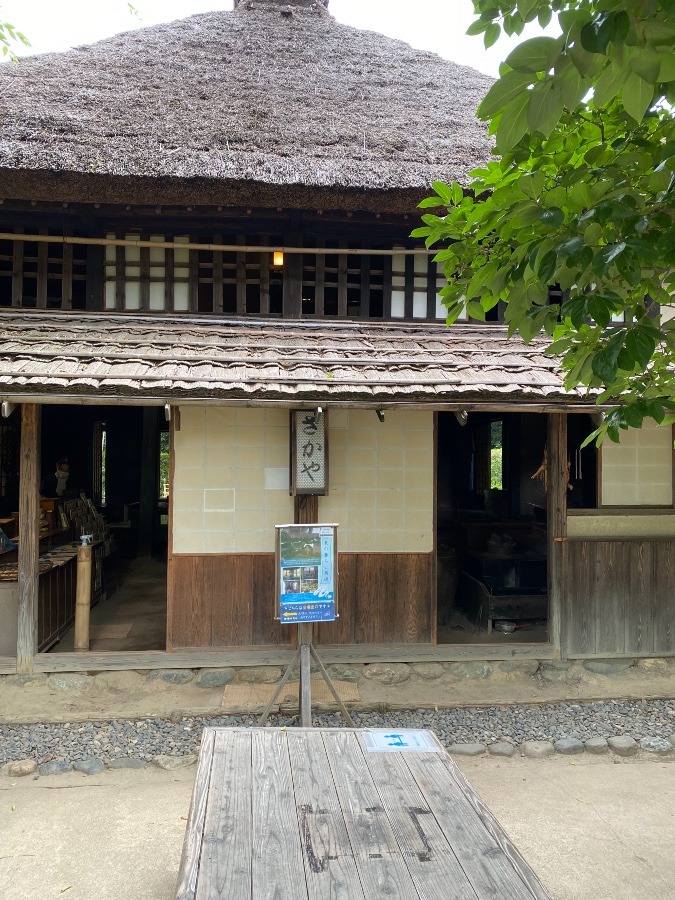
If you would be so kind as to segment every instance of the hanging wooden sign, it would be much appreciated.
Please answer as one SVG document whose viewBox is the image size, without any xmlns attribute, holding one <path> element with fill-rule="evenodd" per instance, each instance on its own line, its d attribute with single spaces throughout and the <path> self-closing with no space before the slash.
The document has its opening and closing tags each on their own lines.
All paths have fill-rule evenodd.
<svg viewBox="0 0 675 900">
<path fill-rule="evenodd" d="M 328 491 L 327 413 L 318 408 L 317 410 L 292 410 L 291 418 L 291 495 L 326 495 Z"/>
</svg>

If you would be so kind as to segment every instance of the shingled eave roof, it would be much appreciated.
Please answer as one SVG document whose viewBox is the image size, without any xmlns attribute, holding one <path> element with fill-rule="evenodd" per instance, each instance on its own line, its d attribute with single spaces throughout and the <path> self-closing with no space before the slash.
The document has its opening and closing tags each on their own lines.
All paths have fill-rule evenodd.
<svg viewBox="0 0 675 900">
<path fill-rule="evenodd" d="M 322 8 L 295 8 L 290 16 L 282 15 L 279 5 L 256 2 L 231 12 L 211 13 L 124 34 L 68 52 L 31 57 L 0 67 L 0 173 L 45 175 L 47 184 L 60 175 L 74 185 L 78 178 L 133 179 L 166 189 L 183 182 L 199 182 L 226 192 L 243 181 L 257 189 L 275 188 L 277 202 L 301 188 L 331 195 L 410 192 L 419 200 L 434 179 L 466 181 L 468 171 L 490 158 L 491 142 L 474 111 L 492 82 L 487 76 L 378 34 L 341 25 Z"/>
<path fill-rule="evenodd" d="M 196 317 L 2 310 L 0 314 L 0 398 L 39 398 L 41 402 L 120 402 L 144 403 L 223 402 L 270 403 L 293 406 L 317 402 L 328 404 L 447 406 L 486 405 L 508 403 L 560 406 L 593 405 L 582 391 L 565 392 L 557 361 L 545 355 L 546 341 L 537 339 L 526 345 L 516 338 L 507 339 L 504 327 L 437 324 L 285 321 Z"/>
</svg>

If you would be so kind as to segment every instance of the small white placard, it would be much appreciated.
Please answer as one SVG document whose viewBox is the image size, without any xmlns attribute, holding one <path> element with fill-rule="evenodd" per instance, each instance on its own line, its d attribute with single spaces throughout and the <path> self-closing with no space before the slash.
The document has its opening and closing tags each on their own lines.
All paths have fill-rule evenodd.
<svg viewBox="0 0 675 900">
<path fill-rule="evenodd" d="M 432 752 L 437 753 L 443 752 L 433 735 L 425 731 L 400 730 L 393 729 L 370 730 L 363 733 L 366 750 L 370 752 Z"/>
</svg>

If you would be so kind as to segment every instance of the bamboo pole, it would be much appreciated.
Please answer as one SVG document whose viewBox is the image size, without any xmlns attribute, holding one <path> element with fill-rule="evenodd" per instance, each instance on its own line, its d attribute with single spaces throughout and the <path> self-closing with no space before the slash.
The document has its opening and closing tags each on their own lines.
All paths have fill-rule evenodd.
<svg viewBox="0 0 675 900">
<path fill-rule="evenodd" d="M 93 547 L 89 546 L 78 546 L 77 555 L 76 609 L 75 611 L 74 650 L 78 652 L 88 652 L 90 648 L 90 630 L 89 623 L 90 619 Z"/>
<path fill-rule="evenodd" d="M 362 256 L 369 255 L 391 257 L 395 254 L 405 256 L 420 254 L 434 257 L 439 250 L 428 250 L 422 247 L 416 248 L 377 249 L 365 248 L 324 248 L 300 247 L 273 245 L 269 246 L 189 242 L 178 244 L 172 241 L 157 241 L 109 238 L 86 238 L 67 235 L 39 235 L 9 232 L 0 232 L 0 240 L 24 243 L 46 243 L 97 246 L 134 247 L 158 249 L 211 251 L 258 254 L 280 252 L 291 255 L 296 254 L 311 254 L 313 250 L 316 255 L 335 255 Z"/>
</svg>

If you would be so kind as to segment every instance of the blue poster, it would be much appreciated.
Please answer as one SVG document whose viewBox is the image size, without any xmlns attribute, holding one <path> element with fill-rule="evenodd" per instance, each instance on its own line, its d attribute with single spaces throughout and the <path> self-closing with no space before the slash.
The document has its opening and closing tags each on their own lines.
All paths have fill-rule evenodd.
<svg viewBox="0 0 675 900">
<path fill-rule="evenodd" d="M 285 525 L 278 528 L 279 604 L 281 623 L 321 622 L 332 621 L 336 618 L 335 604 L 336 598 L 335 584 L 336 564 L 336 525 Z"/>
</svg>

